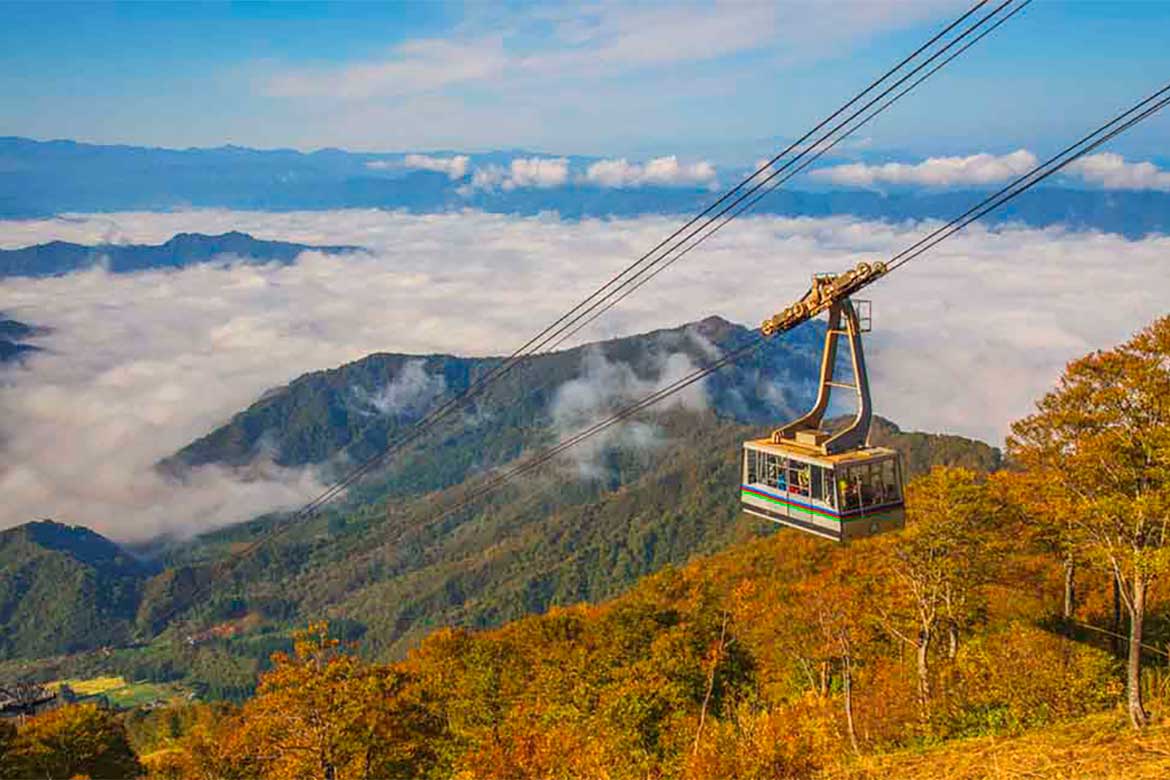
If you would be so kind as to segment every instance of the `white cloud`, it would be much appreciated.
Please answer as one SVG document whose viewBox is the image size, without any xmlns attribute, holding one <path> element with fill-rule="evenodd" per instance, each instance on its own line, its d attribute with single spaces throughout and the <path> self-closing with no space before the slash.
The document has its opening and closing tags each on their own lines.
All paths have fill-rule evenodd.
<svg viewBox="0 0 1170 780">
<path fill-rule="evenodd" d="M 511 160 L 509 175 L 502 185 L 505 189 L 524 187 L 549 188 L 564 185 L 568 178 L 568 161 L 564 158 L 519 158 Z"/>
<path fill-rule="evenodd" d="M 460 191 L 500 189 L 509 190 L 520 188 L 552 188 L 565 185 L 569 178 L 568 158 L 533 158 L 513 158 L 507 167 L 496 165 L 489 165 L 478 167 L 474 170 L 470 184 Z"/>
<path fill-rule="evenodd" d="M 580 376 L 557 387 L 551 407 L 553 425 L 562 438 L 572 435 L 601 421 L 623 406 L 677 382 L 695 371 L 696 367 L 684 352 L 669 352 L 669 345 L 663 344 L 664 348 L 651 368 L 654 377 L 640 378 L 627 363 L 608 361 L 600 349 L 588 349 L 583 356 Z M 660 443 L 659 432 L 652 423 L 635 420 L 611 428 L 582 442 L 564 453 L 582 477 L 592 478 L 605 474 L 600 461 L 607 448 L 618 447 L 639 450 L 653 449 Z M 660 404 L 660 408 L 680 407 L 695 410 L 706 409 L 707 401 L 702 383 L 696 383 Z"/>
<path fill-rule="evenodd" d="M 940 187 L 963 185 L 983 185 L 1004 182 L 1024 174 L 1038 163 L 1037 158 L 1030 152 L 1022 149 L 1005 155 L 979 154 L 962 157 L 933 157 L 916 164 L 890 163 L 876 165 L 853 163 L 817 169 L 812 172 L 813 177 L 848 186 L 872 186 L 880 184 L 904 184 Z"/>
<path fill-rule="evenodd" d="M 620 188 L 637 187 L 649 185 L 664 186 L 687 186 L 698 185 L 711 187 L 716 185 L 716 170 L 710 162 L 702 161 L 681 165 L 676 157 L 672 155 L 652 159 L 644 164 L 630 163 L 625 158 L 598 161 L 588 166 L 583 178 L 585 182 L 603 187 Z"/>
<path fill-rule="evenodd" d="M 500 74 L 508 62 L 502 42 L 498 35 L 470 40 L 421 39 L 410 40 L 393 49 L 386 60 L 315 70 L 293 70 L 275 75 L 263 81 L 261 86 L 265 93 L 273 97 L 356 100 L 387 96 L 398 97 L 428 93 L 448 87 L 492 79 Z"/>
<path fill-rule="evenodd" d="M 426 373 L 424 359 L 414 359 L 406 362 L 394 380 L 371 393 L 358 386 L 352 389 L 359 413 L 396 417 L 407 420 L 421 418 L 437 399 L 446 392 L 447 386 L 444 375 Z"/>
<path fill-rule="evenodd" d="M 466 176 L 469 164 L 469 157 L 465 155 L 456 155 L 449 157 L 437 157 L 420 154 L 407 154 L 402 161 L 405 168 L 438 172 L 446 174 L 450 180 L 457 180 Z"/>
<path fill-rule="evenodd" d="M 1066 172 L 1082 179 L 1086 182 L 1108 189 L 1170 191 L 1170 171 L 1161 170 L 1151 162 L 1127 162 L 1123 156 L 1115 153 L 1107 152 L 1087 156 L 1069 165 Z"/>
<path fill-rule="evenodd" d="M 119 213 L 0 223 L 0 246 L 15 247 L 56 239 L 90 243 L 112 239 L 156 244 L 181 231 L 219 233 L 236 228 L 266 239 L 369 246 L 371 253 L 344 257 L 307 252 L 289 266 L 208 265 L 180 270 L 111 275 L 99 269 L 50 279 L 6 279 L 0 294 L 0 311 L 54 329 L 25 367 L 0 372 L 0 527 L 46 516 L 86 524 L 120 538 L 141 538 L 162 530 L 208 528 L 313 495 L 313 474 L 261 468 L 250 482 L 215 469 L 198 471 L 187 485 L 171 485 L 152 472 L 153 463 L 214 428 L 268 390 L 308 371 L 335 366 L 373 352 L 496 354 L 509 352 L 679 225 L 676 218 L 564 221 L 552 216 L 521 218 L 480 213 L 414 215 L 370 210 L 275 213 L 212 211 Z M 1014 228 L 976 229 L 960 234 L 866 292 L 873 299 L 875 329 L 867 348 L 877 411 L 906 426 L 1000 439 L 1010 420 L 1027 413 L 1071 357 L 1119 342 L 1166 310 L 1170 281 L 1165 266 L 1170 240 L 1162 236 L 1133 241 L 1114 235 Z M 577 337 L 584 341 L 691 321 L 715 313 L 752 325 L 805 292 L 810 271 L 841 269 L 864 259 L 886 256 L 914 242 L 930 225 L 871 223 L 850 218 L 796 219 L 762 216 L 739 220 Z"/>
<path fill-rule="evenodd" d="M 812 172 L 812 177 L 847 186 L 875 186 L 881 184 L 919 185 L 933 187 L 994 184 L 1008 181 L 1026 173 L 1038 163 L 1037 157 L 1028 150 L 1018 150 L 1006 155 L 979 154 L 963 157 L 943 157 L 929 158 L 917 164 L 899 163 L 876 164 L 854 163 L 817 169 Z M 1151 162 L 1130 162 L 1117 153 L 1107 152 L 1087 156 L 1071 164 L 1061 174 L 1107 189 L 1170 191 L 1170 171 L 1163 170 Z"/>
<path fill-rule="evenodd" d="M 766 90 L 790 68 L 847 52 L 854 42 L 958 12 L 954 0 L 920 0 L 909 4 L 883 0 L 797 1 L 782 3 L 709 2 L 697 0 L 665 4 L 594 3 L 513 9 L 493 3 L 467 6 L 463 19 L 441 37 L 412 40 L 360 60 L 314 66 L 257 61 L 248 66 L 256 90 L 293 121 L 295 142 L 303 146 L 329 145 L 363 149 L 529 147 L 628 148 L 630 128 L 662 125 L 664 116 L 679 118 L 678 94 L 687 93 L 692 124 L 723 109 L 729 82 L 743 91 Z"/>
<path fill-rule="evenodd" d="M 259 86 L 266 95 L 289 98 L 338 98 L 349 101 L 421 94 L 470 85 L 507 88 L 563 83 L 565 79 L 615 77 L 635 71 L 717 60 L 743 53 L 777 48 L 823 57 L 822 45 L 865 37 L 888 28 L 901 28 L 955 9 L 950 0 L 905 4 L 870 0 L 845 0 L 831 4 L 792 2 L 784 4 L 729 2 L 685 2 L 659 6 L 610 3 L 479 15 L 452 30 L 450 36 L 412 39 L 389 49 L 384 56 L 344 64 L 309 68 L 289 68 L 260 79 Z"/>
</svg>

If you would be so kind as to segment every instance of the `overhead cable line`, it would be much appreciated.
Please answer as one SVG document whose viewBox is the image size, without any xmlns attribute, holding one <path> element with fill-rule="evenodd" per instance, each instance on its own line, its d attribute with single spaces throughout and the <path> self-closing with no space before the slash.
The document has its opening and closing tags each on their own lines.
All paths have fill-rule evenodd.
<svg viewBox="0 0 1170 780">
<path fill-rule="evenodd" d="M 730 212 L 801 160 L 853 120 L 997 16 L 1016 0 L 1005 0 L 956 35 L 941 48 L 810 144 L 809 140 L 950 34 L 991 1 L 979 0 L 969 9 L 837 109 L 680 227 L 500 362 L 461 393 L 447 400 L 421 418 L 404 434 L 389 444 L 386 449 L 367 458 L 294 513 L 281 519 L 277 527 L 259 536 L 231 555 L 230 560 L 241 560 L 260 546 L 315 515 L 323 507 L 376 468 L 388 457 L 417 442 L 439 423 L 483 393 L 486 389 L 539 351 L 544 351 L 555 338 L 563 341 L 568 328 L 579 329 L 584 318 L 596 319 L 598 306 L 613 307 L 613 295 L 629 296 L 631 281 L 643 277 L 647 268 L 660 264 L 693 237 L 719 219 L 724 220 L 720 227 L 743 211 L 742 207 L 729 218 Z M 1000 19 L 903 90 L 898 97 L 908 92 L 1002 23 L 1031 0 L 1025 0 L 1010 13 Z M 701 222 L 700 226 L 662 252 L 663 248 Z M 772 167 L 794 152 L 795 156 L 777 168 Z M 896 101 L 896 97 L 877 110 L 875 116 Z M 765 194 L 789 179 L 790 174 L 767 190 Z M 758 177 L 770 171 L 767 176 L 753 184 Z"/>
<path fill-rule="evenodd" d="M 887 260 L 886 271 L 863 283 L 860 289 L 886 276 L 927 251 L 981 217 L 1025 192 L 1131 127 L 1156 113 L 1170 103 L 1170 83 L 983 200 L 978 204 Z M 457 504 L 436 514 L 430 521 L 442 519 L 463 509 L 515 479 L 539 468 L 573 446 L 612 427 L 756 351 L 769 341 L 771 337 L 759 336 L 754 340 L 627 406 L 610 416 L 567 438 L 493 477 Z M 789 322 L 775 331 L 774 336 L 788 331 L 812 317 L 807 314 Z"/>
<path fill-rule="evenodd" d="M 991 11 L 973 23 L 956 37 L 840 122 L 822 134 L 810 144 L 803 143 L 814 133 L 808 133 L 798 142 L 764 165 L 744 181 L 750 181 L 764 171 L 771 171 L 768 175 L 750 186 L 729 203 L 651 261 L 634 263 L 627 271 L 637 268 L 619 284 L 592 302 L 579 313 L 536 346 L 533 350 L 546 351 L 561 343 L 586 324 L 627 296 L 660 270 L 689 252 L 688 243 L 721 218 L 730 221 L 743 211 L 736 208 L 809 155 L 819 146 L 903 84 L 1011 5 L 1016 0 L 1005 0 Z M 801 150 L 782 165 L 773 169 L 775 162 L 797 146 Z M 809 165 L 805 163 L 774 184 L 765 194 Z M 833 145 L 848 136 L 856 129 L 846 131 Z M 696 246 L 706 240 L 700 236 L 691 246 Z M 890 102 L 875 113 L 879 113 L 894 101 Z M 1016 10 L 1031 1 L 1025 0 Z M 822 122 L 821 127 L 829 122 Z"/>
<path fill-rule="evenodd" d="M 798 139 L 638 259 L 632 263 L 474 382 L 466 390 L 442 403 L 414 424 L 410 430 L 384 450 L 368 458 L 295 513 L 287 522 L 294 523 L 307 518 L 374 469 L 387 457 L 417 441 L 438 423 L 468 403 L 532 355 L 548 349 L 548 345 L 574 327 L 651 268 L 659 264 L 698 233 L 729 212 L 809 153 L 814 148 L 972 33 L 1012 4 L 1015 0 L 1006 0 L 962 31 L 942 48 L 822 136 L 810 146 L 801 147 L 810 138 L 876 89 L 987 4 L 989 0 L 979 0 L 975 5 Z M 660 250 L 712 212 L 718 212 L 655 259 L 646 264 Z M 800 153 L 778 168 L 771 170 L 776 163 L 798 148 Z M 749 187 L 750 182 L 770 169 L 769 175 Z M 719 209 L 730 198 L 731 203 Z"/>
<path fill-rule="evenodd" d="M 770 193 L 807 168 L 844 140 L 859 130 L 919 85 L 1028 5 L 1033 0 L 1024 1 L 972 39 L 863 118 L 860 122 L 847 130 L 802 163 L 795 169 L 790 171 L 736 209 L 690 245 L 629 287 L 618 297 L 607 302 L 603 308 L 593 313 L 590 317 L 562 336 L 548 348 L 554 350 L 637 290 L 717 233 L 730 222 L 752 208 Z"/>
</svg>

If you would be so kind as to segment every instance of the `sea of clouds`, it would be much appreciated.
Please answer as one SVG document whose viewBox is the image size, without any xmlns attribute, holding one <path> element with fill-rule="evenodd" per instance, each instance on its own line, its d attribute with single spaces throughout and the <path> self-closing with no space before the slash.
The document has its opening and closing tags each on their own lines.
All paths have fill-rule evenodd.
<svg viewBox="0 0 1170 780">
<path fill-rule="evenodd" d="M 0 290 L 0 313 L 52 329 L 31 359 L 0 371 L 0 528 L 43 517 L 84 524 L 122 540 L 188 532 L 242 520 L 265 510 L 295 506 L 322 488 L 314 473 L 262 464 L 245 477 L 216 468 L 199 469 L 182 485 L 156 474 L 154 463 L 212 429 L 270 389 L 310 370 L 332 367 L 376 351 L 481 355 L 509 352 L 679 225 L 678 217 L 568 221 L 550 215 L 526 218 L 477 212 L 419 215 L 368 210 L 274 213 L 201 210 L 169 213 L 116 213 L 0 223 L 0 246 L 8 249 L 47 241 L 160 243 L 180 231 L 215 233 L 238 229 L 265 239 L 366 246 L 370 252 L 346 256 L 306 252 L 292 265 L 211 264 L 179 270 L 113 275 L 98 269 L 47 279 L 5 279 Z M 1072 357 L 1119 342 L 1168 309 L 1170 237 L 1129 240 L 1115 235 L 1012 227 L 988 231 L 976 225 L 871 288 L 875 327 L 868 348 L 877 411 L 907 428 L 961 433 L 1000 443 L 1011 420 L 1026 413 Z M 803 294 L 811 271 L 842 269 L 860 260 L 886 257 L 921 237 L 929 225 L 873 223 L 844 217 L 822 219 L 742 218 L 578 336 L 579 342 L 674 325 L 714 314 L 751 325 Z"/>
</svg>

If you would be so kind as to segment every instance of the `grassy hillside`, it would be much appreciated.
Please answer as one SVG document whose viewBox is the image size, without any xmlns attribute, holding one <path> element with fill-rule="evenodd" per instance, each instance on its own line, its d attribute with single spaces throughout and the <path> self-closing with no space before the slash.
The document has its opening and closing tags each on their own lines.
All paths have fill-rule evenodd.
<svg viewBox="0 0 1170 780">
<path fill-rule="evenodd" d="M 1144 733 L 1135 732 L 1117 712 L 1095 715 L 1013 737 L 988 737 L 958 740 L 931 748 L 896 752 L 862 759 L 823 773 L 819 780 L 885 780 L 892 777 L 901 780 L 1094 780 L 1162 780 L 1170 776 L 1170 724 L 1158 724 Z"/>
</svg>

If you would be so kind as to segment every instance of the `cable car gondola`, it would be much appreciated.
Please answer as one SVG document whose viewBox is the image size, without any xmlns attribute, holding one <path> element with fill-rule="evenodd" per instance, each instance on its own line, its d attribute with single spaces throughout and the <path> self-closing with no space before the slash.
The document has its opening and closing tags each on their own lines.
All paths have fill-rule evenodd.
<svg viewBox="0 0 1170 780">
<path fill-rule="evenodd" d="M 769 336 L 791 323 L 827 310 L 828 314 L 817 399 L 810 412 L 776 430 L 768 438 L 746 441 L 743 446 L 741 504 L 745 512 L 840 542 L 902 528 L 904 521 L 901 462 L 897 451 L 868 444 L 872 412 L 861 334 L 870 330 L 869 301 L 852 301 L 847 294 L 886 271 L 884 266 L 862 263 L 855 269 L 839 275 L 817 274 L 811 288 L 801 301 L 763 324 L 762 332 Z M 833 389 L 852 390 L 856 397 L 856 415 L 838 430 L 826 430 L 825 417 Z M 835 380 L 839 339 L 845 338 L 850 348 L 853 384 Z"/>
</svg>

